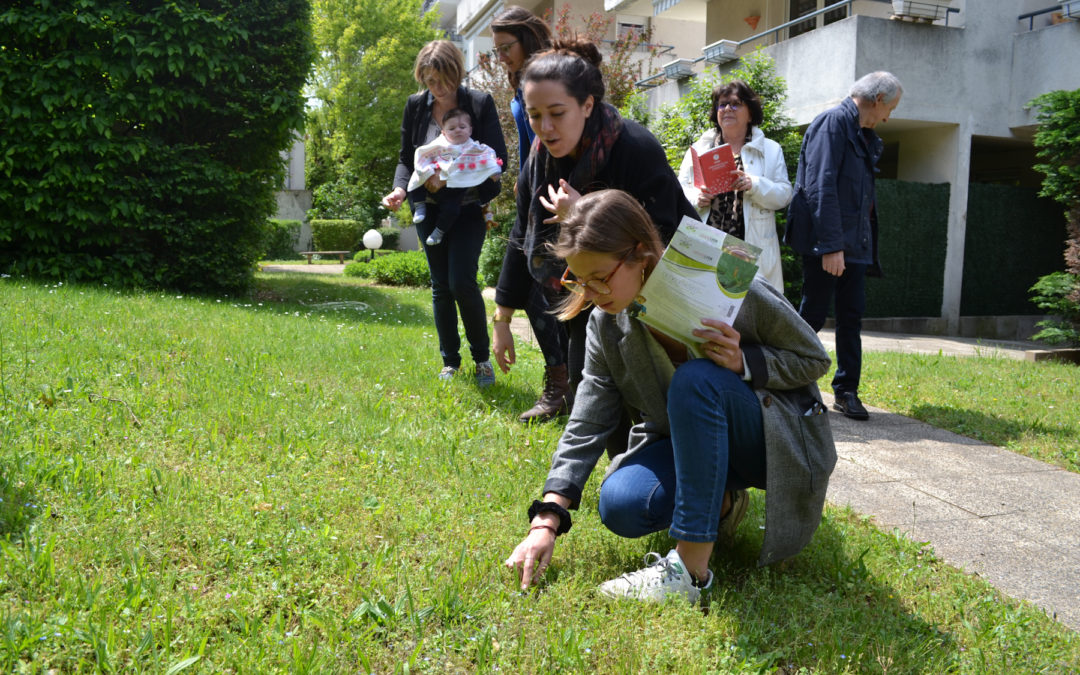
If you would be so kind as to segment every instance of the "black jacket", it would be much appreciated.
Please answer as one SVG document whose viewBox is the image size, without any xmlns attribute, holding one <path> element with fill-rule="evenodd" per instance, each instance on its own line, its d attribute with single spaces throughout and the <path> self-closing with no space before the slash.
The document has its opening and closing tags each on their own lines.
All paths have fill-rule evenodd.
<svg viewBox="0 0 1080 675">
<path fill-rule="evenodd" d="M 684 215 L 700 220 L 698 213 L 685 197 L 681 185 L 669 164 L 662 146 L 648 130 L 632 120 L 624 119 L 622 130 L 612 148 L 608 162 L 589 186 L 574 186 L 583 194 L 603 189 L 619 189 L 627 192 L 641 203 L 659 229 L 662 241 L 666 244 L 673 235 Z M 530 274 L 526 256 L 532 253 L 523 250 L 531 196 L 534 190 L 528 164 L 522 170 L 518 179 L 517 204 L 518 214 L 510 238 L 496 290 L 496 304 L 514 308 L 525 308 L 531 285 L 536 282 Z M 551 177 L 552 182 L 568 177 L 573 162 L 562 162 L 560 176 Z"/>
<path fill-rule="evenodd" d="M 407 98 L 401 129 L 401 147 L 393 185 L 406 190 L 411 175 L 414 169 L 413 162 L 416 148 L 424 144 L 431 117 L 430 93 L 426 90 Z M 472 115 L 474 139 L 492 148 L 505 167 L 508 157 L 506 147 L 494 101 L 490 94 L 459 87 L 457 92 L 458 106 Z M 479 201 L 486 204 L 498 195 L 501 189 L 501 182 L 485 181 L 477 188 Z"/>
</svg>

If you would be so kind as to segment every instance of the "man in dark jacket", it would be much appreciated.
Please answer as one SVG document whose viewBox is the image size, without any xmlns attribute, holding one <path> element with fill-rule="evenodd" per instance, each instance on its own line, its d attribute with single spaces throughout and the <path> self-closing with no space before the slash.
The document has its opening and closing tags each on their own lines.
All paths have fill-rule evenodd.
<svg viewBox="0 0 1080 675">
<path fill-rule="evenodd" d="M 880 71 L 862 77 L 851 88 L 850 97 L 816 117 L 805 132 L 799 159 L 794 196 L 788 211 L 786 241 L 803 259 L 804 285 L 800 313 L 815 331 L 823 327 L 831 300 L 835 299 L 837 369 L 832 382 L 836 409 L 852 419 L 865 420 L 870 416 L 858 397 L 861 369 L 861 322 L 865 307 L 865 275 L 880 275 L 877 247 L 877 224 L 874 173 L 884 145 L 873 129 L 888 118 L 899 103 L 903 91 L 900 81 L 891 73 Z"/>
</svg>

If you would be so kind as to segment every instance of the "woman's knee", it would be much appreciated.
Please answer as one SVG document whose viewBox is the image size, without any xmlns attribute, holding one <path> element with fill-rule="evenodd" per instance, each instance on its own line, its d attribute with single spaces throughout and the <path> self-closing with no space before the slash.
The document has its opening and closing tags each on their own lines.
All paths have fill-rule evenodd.
<svg viewBox="0 0 1080 675">
<path fill-rule="evenodd" d="M 707 358 L 691 359 L 677 368 L 673 376 L 669 389 L 668 401 L 677 401 L 680 405 L 684 405 L 686 401 L 706 396 L 713 401 L 717 392 L 738 387 L 743 385 L 740 377 L 731 370 L 717 365 Z"/>
<path fill-rule="evenodd" d="M 607 480 L 601 489 L 598 507 L 601 522 L 611 531 L 621 537 L 637 537 L 642 535 L 644 510 L 642 496 L 618 483 L 612 484 Z"/>
</svg>

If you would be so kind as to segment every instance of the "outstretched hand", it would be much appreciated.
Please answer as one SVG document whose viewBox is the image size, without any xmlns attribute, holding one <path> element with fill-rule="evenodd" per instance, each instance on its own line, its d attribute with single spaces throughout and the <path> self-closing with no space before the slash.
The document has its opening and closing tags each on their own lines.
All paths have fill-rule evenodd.
<svg viewBox="0 0 1080 675">
<path fill-rule="evenodd" d="M 555 543 L 555 534 L 550 530 L 544 528 L 532 529 L 523 541 L 519 543 L 511 555 L 504 563 L 507 567 L 515 572 L 515 578 L 520 577 L 520 590 L 527 590 L 529 586 L 539 581 L 549 564 L 553 554 Z"/>
<path fill-rule="evenodd" d="M 547 223 L 562 222 L 568 214 L 574 204 L 582 195 L 564 179 L 560 179 L 558 189 L 549 184 L 547 200 L 542 194 L 539 199 L 542 205 L 553 215 L 542 222 Z"/>
</svg>

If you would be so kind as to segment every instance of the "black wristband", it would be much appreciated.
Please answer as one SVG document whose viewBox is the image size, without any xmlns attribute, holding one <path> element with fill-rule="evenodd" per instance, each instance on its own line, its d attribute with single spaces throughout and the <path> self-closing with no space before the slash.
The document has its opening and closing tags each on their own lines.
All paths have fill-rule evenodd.
<svg viewBox="0 0 1080 675">
<path fill-rule="evenodd" d="M 571 516 L 568 510 L 557 503 L 535 500 L 528 510 L 528 518 L 530 523 L 537 514 L 548 512 L 556 514 L 559 519 L 559 524 L 556 532 L 556 536 L 564 534 L 570 530 L 572 525 L 572 521 Z"/>
</svg>

